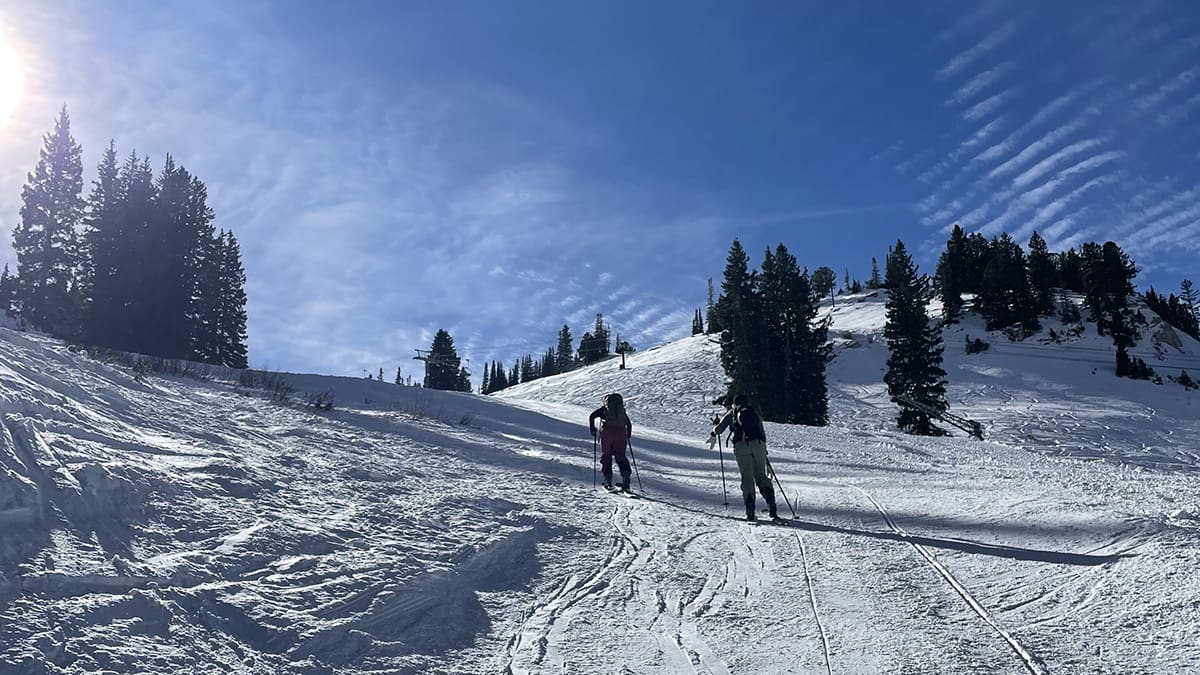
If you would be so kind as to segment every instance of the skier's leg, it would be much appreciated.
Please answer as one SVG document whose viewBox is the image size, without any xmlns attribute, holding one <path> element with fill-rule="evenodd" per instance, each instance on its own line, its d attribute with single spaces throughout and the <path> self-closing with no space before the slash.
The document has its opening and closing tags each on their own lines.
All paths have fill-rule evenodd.
<svg viewBox="0 0 1200 675">
<path fill-rule="evenodd" d="M 767 470 L 767 454 L 765 442 L 761 441 L 754 441 L 750 443 L 753 459 L 754 480 L 768 507 L 771 518 L 777 518 L 777 511 L 774 488 Z"/>
<path fill-rule="evenodd" d="M 632 472 L 626 451 L 626 444 L 622 441 L 614 450 L 612 454 L 617 463 L 621 477 L 621 488 L 625 491 L 629 491 L 630 487 L 630 480 Z"/>
<path fill-rule="evenodd" d="M 739 469 L 741 489 L 748 519 L 756 519 L 755 508 L 755 485 L 754 456 L 748 443 L 741 442 L 734 445 L 734 456 Z"/>
</svg>

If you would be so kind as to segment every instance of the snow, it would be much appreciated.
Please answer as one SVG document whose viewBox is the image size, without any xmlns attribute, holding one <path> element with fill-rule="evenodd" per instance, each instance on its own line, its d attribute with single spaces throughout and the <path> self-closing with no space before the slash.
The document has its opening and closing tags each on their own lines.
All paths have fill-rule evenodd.
<svg viewBox="0 0 1200 675">
<path fill-rule="evenodd" d="M 1045 342 L 1048 332 L 1014 343 L 969 317 L 946 332 L 946 365 L 951 412 L 983 423 L 986 441 L 897 434 L 881 377 L 886 354 L 881 296 L 839 297 L 830 334 L 838 347 L 829 372 L 832 425 L 821 429 L 768 424 L 770 458 L 796 518 L 791 528 L 743 522 L 733 457 L 707 449 L 708 418 L 724 381 L 713 338 L 698 335 L 629 355 L 624 371 L 613 360 L 483 397 L 349 378 L 288 374 L 298 392 L 333 393 L 335 410 L 321 413 L 224 382 L 136 376 L 40 336 L 0 326 L 0 672 L 497 673 L 1200 672 L 1200 552 L 1198 391 L 1114 378 L 1111 343 L 1091 328 L 1063 343 Z M 634 426 L 633 447 L 642 500 L 596 491 L 587 415 L 608 391 L 623 392 Z M 1142 342 L 1134 352 L 1164 374 L 1200 373 L 1200 345 L 1185 338 Z M 965 355 L 965 336 L 987 339 L 989 351 Z"/>
</svg>

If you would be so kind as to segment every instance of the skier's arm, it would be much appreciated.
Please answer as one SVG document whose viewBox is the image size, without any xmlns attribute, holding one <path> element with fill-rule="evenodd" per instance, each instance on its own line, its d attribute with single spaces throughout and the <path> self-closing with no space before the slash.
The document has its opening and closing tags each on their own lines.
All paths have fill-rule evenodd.
<svg viewBox="0 0 1200 675">
<path fill-rule="evenodd" d="M 604 417 L 604 411 L 603 406 L 593 412 L 589 417 L 589 427 L 590 431 L 593 436 L 596 434 L 595 420 L 598 418 L 603 419 Z"/>
<path fill-rule="evenodd" d="M 718 436 L 724 432 L 733 422 L 733 413 L 729 412 L 721 419 L 713 430 L 711 435 Z"/>
</svg>

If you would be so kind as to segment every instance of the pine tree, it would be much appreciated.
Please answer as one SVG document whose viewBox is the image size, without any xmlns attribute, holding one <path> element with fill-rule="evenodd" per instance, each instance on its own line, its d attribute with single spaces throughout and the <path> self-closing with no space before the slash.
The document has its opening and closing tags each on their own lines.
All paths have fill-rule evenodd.
<svg viewBox="0 0 1200 675">
<path fill-rule="evenodd" d="M 697 307 L 694 314 L 691 333 L 693 335 L 702 334 L 704 331 L 704 326 L 701 314 L 701 310 Z"/>
<path fill-rule="evenodd" d="M 982 288 L 982 281 L 985 270 L 990 258 L 989 241 L 981 234 L 977 232 L 965 236 L 963 248 L 964 252 L 964 270 L 962 292 L 979 294 Z"/>
<path fill-rule="evenodd" d="M 828 420 L 828 408 L 825 366 L 830 357 L 831 347 L 827 345 L 828 320 L 817 323 L 821 295 L 813 288 L 807 270 L 801 271 L 795 258 L 782 243 L 772 252 L 767 250 L 757 282 L 761 321 L 762 344 L 759 409 L 764 418 L 774 421 L 812 425 L 825 425 Z"/>
<path fill-rule="evenodd" d="M 1186 278 L 1181 282 L 1180 289 L 1181 289 L 1180 298 L 1187 309 L 1191 314 L 1194 321 L 1200 321 L 1200 293 L 1195 289 L 1191 280 Z"/>
<path fill-rule="evenodd" d="M 492 393 L 490 378 L 490 368 L 485 367 L 482 378 L 480 393 L 486 395 Z"/>
<path fill-rule="evenodd" d="M 722 284 L 722 293 L 717 301 L 715 310 L 723 329 L 721 333 L 721 362 L 729 382 L 726 399 L 737 393 L 744 393 L 752 400 L 760 403 L 759 361 L 761 353 L 761 318 L 755 293 L 755 276 L 749 270 L 749 259 L 739 241 L 735 238 L 728 254 Z"/>
<path fill-rule="evenodd" d="M 221 364 L 234 368 L 248 368 L 247 349 L 247 317 L 246 308 L 247 298 L 245 290 L 246 277 L 241 260 L 240 247 L 232 232 L 226 232 L 221 247 L 221 259 L 219 272 L 220 290 L 219 329 Z"/>
<path fill-rule="evenodd" d="M 986 320 L 988 330 L 1000 329 L 1019 324 L 1028 332 L 1036 330 L 1039 324 L 1035 307 L 1036 303 L 1028 281 L 1026 263 L 1023 252 L 1008 234 L 1004 233 L 993 240 L 989 247 L 989 262 L 985 268 L 980 291 L 976 301 L 977 307 Z"/>
<path fill-rule="evenodd" d="M 394 383 L 398 385 L 402 385 L 404 381 L 403 380 L 400 367 L 397 367 L 395 380 Z M 485 381 L 486 379 L 486 370 L 485 372 Z"/>
<path fill-rule="evenodd" d="M 519 360 L 515 361 L 509 374 L 508 381 L 510 385 L 515 385 L 521 383 L 519 365 L 520 367 Z"/>
<path fill-rule="evenodd" d="M 1065 252 L 1054 257 L 1057 275 L 1062 288 L 1079 293 L 1083 293 L 1083 260 L 1073 247 Z"/>
<path fill-rule="evenodd" d="M 435 334 L 425 366 L 424 387 L 433 389 L 450 391 L 459 390 L 459 377 L 461 362 L 456 350 L 452 336 L 445 329 L 439 329 Z"/>
<path fill-rule="evenodd" d="M 836 273 L 830 268 L 826 266 L 822 266 L 817 268 L 813 273 L 811 279 L 811 283 L 813 291 L 819 299 L 828 295 L 831 301 L 831 307 L 835 305 L 835 298 L 834 291 L 836 284 Z"/>
<path fill-rule="evenodd" d="M 966 283 L 965 279 L 967 262 L 966 245 L 966 235 L 959 225 L 955 224 L 937 266 L 935 278 L 937 288 L 943 301 L 943 316 L 947 324 L 955 323 L 961 316 L 964 303 L 962 297 Z"/>
<path fill-rule="evenodd" d="M 84 210 L 81 148 L 71 134 L 69 116 L 64 105 L 56 120 L 54 130 L 45 136 L 38 163 L 28 176 L 21 195 L 20 221 L 14 231 L 14 248 L 18 263 L 17 285 L 20 310 L 27 320 L 57 336 L 73 339 L 81 336 L 83 307 L 81 281 L 86 267 L 77 230 L 81 224 Z"/>
<path fill-rule="evenodd" d="M 472 387 L 470 381 L 470 372 L 464 367 L 460 367 L 457 375 L 456 382 L 455 391 L 470 393 L 472 392 Z"/>
<path fill-rule="evenodd" d="M 1049 253 L 1045 240 L 1035 231 L 1031 235 L 1028 243 L 1029 247 L 1029 254 L 1027 258 L 1029 284 L 1031 288 L 1034 301 L 1034 308 L 1038 316 L 1048 316 L 1053 312 L 1054 306 L 1053 290 L 1058 284 L 1057 273 L 1052 259 Z"/>
<path fill-rule="evenodd" d="M 558 334 L 558 341 L 556 351 L 556 368 L 559 373 L 566 373 L 573 369 L 575 361 L 574 356 L 573 338 L 568 325 L 564 324 Z"/>
<path fill-rule="evenodd" d="M 529 382 L 536 379 L 533 370 L 533 360 L 531 355 L 527 354 L 520 360 L 520 370 L 521 382 Z"/>
<path fill-rule="evenodd" d="M 931 294 L 927 277 L 919 275 L 901 240 L 897 242 L 887 258 L 886 286 L 889 290 L 886 312 L 887 320 L 884 331 L 889 349 L 885 379 L 891 399 L 901 407 L 897 422 L 900 429 L 923 435 L 941 435 L 945 433 L 935 425 L 928 413 L 901 402 L 903 397 L 938 411 L 945 411 L 948 407 L 945 398 L 945 372 L 942 368 L 942 338 L 940 328 L 929 321 L 927 304 Z"/>
<path fill-rule="evenodd" d="M 17 290 L 17 282 L 16 278 L 10 275 L 9 267 L 6 263 L 0 276 L 0 311 L 3 315 L 12 316 L 15 309 L 16 296 Z"/>
<path fill-rule="evenodd" d="M 547 352 L 543 355 L 541 367 L 541 373 L 542 377 L 547 377 L 559 374 L 557 366 L 557 356 L 554 347 L 548 347 Z"/>
<path fill-rule="evenodd" d="M 881 280 L 876 258 L 872 256 L 871 265 L 871 275 L 866 285 L 868 289 L 877 289 L 881 287 L 883 283 Z"/>
<path fill-rule="evenodd" d="M 129 272 L 122 267 L 122 245 L 125 239 L 121 214 L 124 197 L 115 144 L 110 142 L 99 165 L 97 175 L 86 203 L 84 242 L 89 253 L 85 279 L 85 295 L 88 300 L 84 319 L 86 336 L 92 343 L 113 347 L 122 346 L 123 318 L 125 314 L 124 275 Z"/>
</svg>

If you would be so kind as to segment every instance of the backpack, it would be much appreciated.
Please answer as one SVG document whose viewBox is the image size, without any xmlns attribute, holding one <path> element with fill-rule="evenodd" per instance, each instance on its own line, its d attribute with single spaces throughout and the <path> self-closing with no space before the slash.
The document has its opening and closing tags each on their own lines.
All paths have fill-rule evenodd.
<svg viewBox="0 0 1200 675">
<path fill-rule="evenodd" d="M 742 434 L 743 439 L 749 441 L 759 440 L 766 442 L 765 434 L 761 419 L 755 410 L 748 406 L 743 406 L 735 409 L 735 421 Z"/>
<path fill-rule="evenodd" d="M 603 400 L 603 406 L 605 413 L 605 419 L 604 426 L 612 425 L 618 428 L 626 427 L 627 417 L 623 401 L 622 395 L 618 393 L 612 393 L 605 396 Z"/>
</svg>

